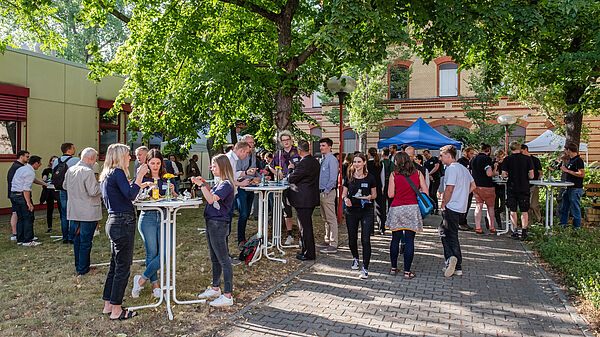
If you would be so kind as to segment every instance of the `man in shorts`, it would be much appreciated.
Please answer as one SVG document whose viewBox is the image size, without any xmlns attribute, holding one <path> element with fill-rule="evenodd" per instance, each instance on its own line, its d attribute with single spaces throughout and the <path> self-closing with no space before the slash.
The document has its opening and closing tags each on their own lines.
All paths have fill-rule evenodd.
<svg viewBox="0 0 600 337">
<path fill-rule="evenodd" d="M 475 221 L 476 233 L 480 234 L 484 233 L 481 227 L 481 223 L 483 207 L 485 203 L 487 210 L 487 218 L 490 232 L 495 234 L 494 220 L 495 218 L 494 213 L 495 191 L 494 184 L 492 177 L 499 175 L 493 168 L 492 160 L 490 156 L 491 152 L 491 146 L 488 144 L 482 143 L 480 153 L 471 159 L 470 164 L 471 172 L 476 185 L 476 188 L 474 194 L 476 202 L 475 214 Z"/>
<path fill-rule="evenodd" d="M 522 233 L 520 238 L 523 242 L 527 236 L 528 213 L 530 206 L 530 197 L 529 180 L 533 179 L 534 175 L 534 171 L 533 164 L 530 158 L 521 153 L 521 144 L 516 141 L 510 142 L 510 149 L 512 154 L 504 159 L 502 169 L 502 178 L 508 178 L 507 185 L 507 197 L 506 204 L 510 211 L 510 215 L 513 226 L 513 238 L 520 239 L 516 231 L 517 223 L 517 206 L 521 213 Z"/>
</svg>

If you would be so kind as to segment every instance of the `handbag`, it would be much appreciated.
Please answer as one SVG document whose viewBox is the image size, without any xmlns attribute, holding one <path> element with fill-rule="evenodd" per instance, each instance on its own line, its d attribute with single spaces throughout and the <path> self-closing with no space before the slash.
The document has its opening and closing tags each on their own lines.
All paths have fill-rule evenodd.
<svg viewBox="0 0 600 337">
<path fill-rule="evenodd" d="M 432 212 L 434 208 L 433 203 L 429 196 L 427 195 L 423 195 L 416 187 L 412 181 L 412 180 L 405 176 L 404 177 L 412 188 L 413 190 L 416 194 L 418 203 L 422 218 L 425 219 Z"/>
</svg>

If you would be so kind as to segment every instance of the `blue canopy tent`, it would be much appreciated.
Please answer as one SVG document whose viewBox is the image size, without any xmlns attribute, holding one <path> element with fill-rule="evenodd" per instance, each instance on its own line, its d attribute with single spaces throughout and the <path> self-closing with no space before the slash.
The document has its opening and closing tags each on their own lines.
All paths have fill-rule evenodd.
<svg viewBox="0 0 600 337">
<path fill-rule="evenodd" d="M 426 121 L 420 117 L 408 128 L 399 134 L 388 139 L 379 141 L 378 144 L 378 148 L 388 147 L 393 144 L 399 145 L 406 144 L 418 149 L 438 149 L 446 145 L 454 145 L 457 149 L 461 149 L 461 143 L 443 135 L 431 127 Z"/>
</svg>

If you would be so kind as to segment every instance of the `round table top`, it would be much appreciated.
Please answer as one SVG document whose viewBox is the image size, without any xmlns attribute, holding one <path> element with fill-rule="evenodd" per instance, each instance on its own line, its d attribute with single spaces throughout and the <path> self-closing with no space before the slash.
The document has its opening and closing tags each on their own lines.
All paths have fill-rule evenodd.
<svg viewBox="0 0 600 337">
<path fill-rule="evenodd" d="M 180 200 L 164 201 L 166 200 L 153 201 L 155 200 L 146 201 L 136 201 L 132 204 L 137 207 L 154 207 L 169 208 L 173 208 L 185 206 L 191 206 L 203 204 L 203 200 L 200 198 L 197 199 Z"/>
<path fill-rule="evenodd" d="M 243 187 L 241 187 L 242 189 L 250 191 L 282 191 L 289 188 L 288 184 L 284 185 L 270 184 L 262 186 L 258 185 L 251 185 Z"/>
<path fill-rule="evenodd" d="M 554 187 L 567 187 L 572 186 L 575 184 L 572 182 L 562 181 L 558 181 L 538 180 L 530 180 L 529 183 L 533 185 L 549 186 Z"/>
</svg>

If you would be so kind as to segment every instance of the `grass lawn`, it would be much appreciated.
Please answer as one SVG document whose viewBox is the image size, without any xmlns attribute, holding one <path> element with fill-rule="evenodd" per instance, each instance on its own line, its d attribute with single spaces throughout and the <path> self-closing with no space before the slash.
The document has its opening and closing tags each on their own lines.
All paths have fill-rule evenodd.
<svg viewBox="0 0 600 337">
<path fill-rule="evenodd" d="M 36 235 L 43 244 L 36 247 L 22 247 L 8 240 L 10 233 L 9 224 L 4 224 L 1 229 L 0 256 L 4 270 L 0 275 L 0 336 L 114 336 L 120 334 L 131 336 L 184 335 L 206 335 L 218 328 L 229 317 L 297 269 L 301 264 L 295 257 L 296 249 L 286 249 L 288 262 L 284 264 L 263 258 L 251 267 L 243 264 L 234 267 L 234 306 L 228 309 L 213 310 L 207 304 L 187 305 L 173 305 L 174 320 L 169 322 L 164 304 L 156 308 L 139 310 L 139 317 L 126 321 L 111 321 L 100 313 L 103 307 L 102 292 L 108 267 L 99 267 L 99 274 L 76 277 L 72 246 L 55 241 L 45 234 L 46 220 L 39 214 L 34 226 Z M 200 235 L 197 228 L 204 227 L 203 206 L 199 209 L 181 210 L 178 217 L 177 238 L 177 293 L 180 300 L 192 300 L 211 283 L 211 264 L 204 234 Z M 133 275 L 142 273 L 144 266 L 134 262 L 124 300 L 123 306 L 134 306 L 153 303 L 150 283 L 146 284 L 139 298 L 133 299 L 130 294 Z M 106 215 L 101 222 L 100 235 L 94 238 L 91 254 L 92 263 L 108 262 L 110 257 L 109 241 L 104 232 Z M 313 215 L 316 242 L 320 242 L 324 231 L 318 208 Z M 145 253 L 140 235 L 136 232 L 134 259 L 145 259 Z M 236 255 L 239 251 L 236 244 L 237 218 L 234 218 L 230 243 L 230 252 Z M 251 219 L 248 224 L 247 233 L 248 237 L 256 232 L 257 222 Z M 60 235 L 60 221 L 55 218 L 54 235 Z M 296 223 L 293 228 L 297 238 L 298 229 Z"/>
</svg>

